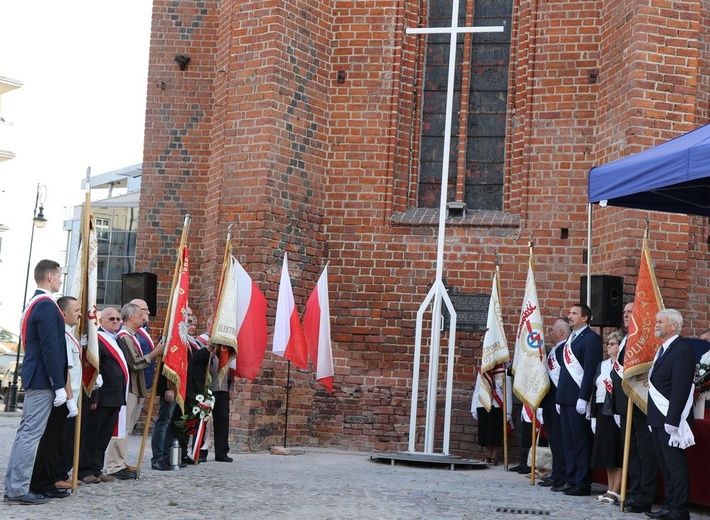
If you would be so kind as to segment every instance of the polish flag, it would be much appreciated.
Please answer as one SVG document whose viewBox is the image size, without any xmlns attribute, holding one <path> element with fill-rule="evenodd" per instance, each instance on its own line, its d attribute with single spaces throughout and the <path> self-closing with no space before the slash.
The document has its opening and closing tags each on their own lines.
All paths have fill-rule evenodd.
<svg viewBox="0 0 710 520">
<path fill-rule="evenodd" d="M 237 338 L 238 350 L 235 375 L 253 381 L 258 374 L 265 354 L 267 341 L 267 322 L 266 318 L 267 304 L 266 298 L 238 261 L 234 258 L 237 283 Z"/>
<path fill-rule="evenodd" d="M 283 262 L 278 297 L 272 350 L 274 354 L 284 357 L 292 362 L 298 367 L 304 369 L 308 369 L 308 353 L 304 335 L 296 308 L 290 278 L 288 273 L 287 256 L 285 252 Z"/>
<path fill-rule="evenodd" d="M 332 393 L 332 385 L 334 372 L 333 368 L 328 287 L 327 264 L 308 300 L 303 320 L 304 333 L 310 357 L 316 371 L 316 380 L 322 383 L 326 388 L 328 393 Z"/>
</svg>

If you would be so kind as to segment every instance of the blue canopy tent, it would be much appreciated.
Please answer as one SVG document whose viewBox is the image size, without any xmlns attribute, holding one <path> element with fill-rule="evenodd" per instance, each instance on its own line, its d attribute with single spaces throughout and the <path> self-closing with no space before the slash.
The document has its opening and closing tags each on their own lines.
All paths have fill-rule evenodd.
<svg viewBox="0 0 710 520">
<path fill-rule="evenodd" d="M 664 143 L 633 155 L 625 157 L 601 166 L 594 167 L 590 170 L 588 182 L 588 197 L 590 203 L 606 201 L 609 205 L 641 209 L 710 216 L 710 123 Z"/>
</svg>

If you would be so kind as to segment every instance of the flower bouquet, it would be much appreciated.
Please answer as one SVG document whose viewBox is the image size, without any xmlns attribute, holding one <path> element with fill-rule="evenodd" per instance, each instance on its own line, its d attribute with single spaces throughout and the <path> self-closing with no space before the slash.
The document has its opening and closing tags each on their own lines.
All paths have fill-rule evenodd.
<svg viewBox="0 0 710 520">
<path fill-rule="evenodd" d="M 694 401 L 697 402 L 704 399 L 707 392 L 710 392 L 710 351 L 707 351 L 701 358 L 699 362 L 696 366 L 694 382 L 695 386 Z"/>
<path fill-rule="evenodd" d="M 202 390 L 194 395 L 186 405 L 185 409 L 186 413 L 182 415 L 179 419 L 175 420 L 175 425 L 178 430 L 180 436 L 186 445 L 190 436 L 194 436 L 192 459 L 197 461 L 200 448 L 203 440 L 206 423 L 210 416 L 215 403 L 215 399 L 212 392 L 209 388 L 212 379 L 208 376 L 205 386 Z"/>
</svg>

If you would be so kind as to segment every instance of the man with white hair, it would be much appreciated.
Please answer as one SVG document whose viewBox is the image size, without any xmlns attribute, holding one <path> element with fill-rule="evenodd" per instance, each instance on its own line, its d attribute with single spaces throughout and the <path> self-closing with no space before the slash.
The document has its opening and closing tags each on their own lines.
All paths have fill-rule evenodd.
<svg viewBox="0 0 710 520">
<path fill-rule="evenodd" d="M 665 518 L 671 520 L 689 520 L 689 495 L 690 485 L 689 468 L 685 449 L 694 444 L 694 438 L 687 419 L 692 419 L 693 381 L 695 372 L 695 355 L 690 346 L 679 336 L 683 323 L 683 318 L 678 310 L 666 309 L 657 313 L 655 324 L 655 336 L 663 341 L 654 359 L 649 375 L 648 414 L 648 425 L 652 432 L 655 450 L 664 481 L 665 489 L 665 503 L 663 509 L 647 512 L 647 516 L 654 518 Z"/>
</svg>

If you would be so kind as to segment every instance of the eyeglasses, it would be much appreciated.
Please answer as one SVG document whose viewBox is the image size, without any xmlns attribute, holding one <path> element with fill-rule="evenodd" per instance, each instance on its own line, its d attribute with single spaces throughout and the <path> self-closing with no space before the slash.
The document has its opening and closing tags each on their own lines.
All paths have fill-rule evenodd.
<svg viewBox="0 0 710 520">
<path fill-rule="evenodd" d="M 110 321 L 119 321 L 122 319 L 119 317 L 106 317 L 108 318 L 103 318 Z"/>
</svg>

